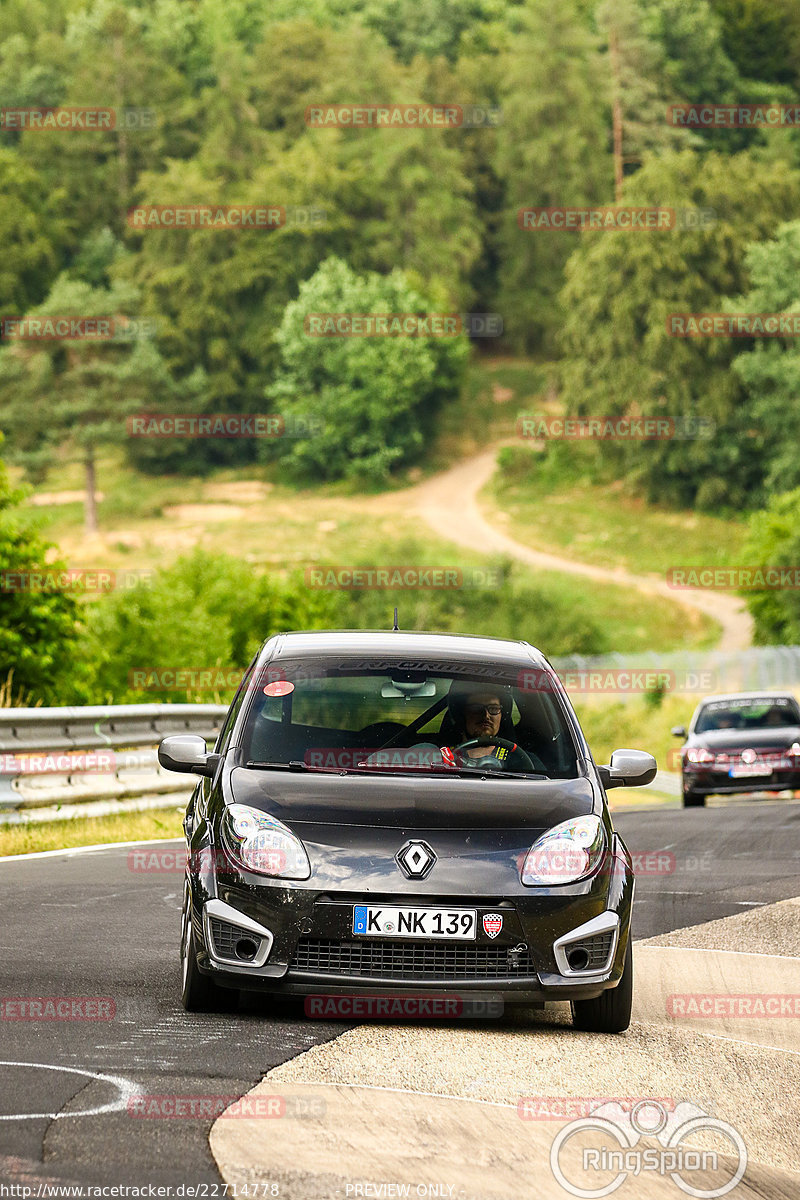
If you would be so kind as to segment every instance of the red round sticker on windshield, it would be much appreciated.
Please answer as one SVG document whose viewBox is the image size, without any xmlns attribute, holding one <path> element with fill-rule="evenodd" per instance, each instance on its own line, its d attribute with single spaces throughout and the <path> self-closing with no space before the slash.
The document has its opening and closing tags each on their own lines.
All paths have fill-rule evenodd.
<svg viewBox="0 0 800 1200">
<path fill-rule="evenodd" d="M 295 685 L 289 681 L 281 680 L 267 684 L 263 689 L 264 694 L 270 697 L 280 697 L 285 696 L 293 692 Z"/>
</svg>

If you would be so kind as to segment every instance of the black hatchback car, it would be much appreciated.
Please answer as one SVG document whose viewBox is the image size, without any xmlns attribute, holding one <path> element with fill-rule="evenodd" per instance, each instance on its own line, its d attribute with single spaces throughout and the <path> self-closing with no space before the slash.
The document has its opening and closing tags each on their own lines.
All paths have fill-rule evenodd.
<svg viewBox="0 0 800 1200">
<path fill-rule="evenodd" d="M 525 642 L 395 631 L 288 633 L 268 640 L 241 682 L 212 754 L 197 735 L 172 735 L 158 749 L 162 766 L 201 776 L 184 817 L 188 854 L 182 929 L 183 1005 L 194 1011 L 230 1007 L 240 989 L 313 997 L 444 996 L 465 1000 L 487 992 L 513 1002 L 571 1001 L 576 1027 L 617 1033 L 629 1025 L 632 993 L 631 914 L 634 881 L 630 854 L 612 824 L 605 793 L 609 787 L 650 783 L 656 760 L 640 751 L 616 750 L 609 765 L 596 767 L 563 687 L 545 658 Z"/>
<path fill-rule="evenodd" d="M 702 701 L 695 711 L 688 731 L 682 726 L 673 727 L 672 735 L 686 739 L 680 750 L 683 803 L 685 807 L 704 806 L 708 795 L 746 793 L 758 791 L 794 790 L 800 788 L 800 708 L 792 693 L 748 692 L 713 696 Z"/>
</svg>

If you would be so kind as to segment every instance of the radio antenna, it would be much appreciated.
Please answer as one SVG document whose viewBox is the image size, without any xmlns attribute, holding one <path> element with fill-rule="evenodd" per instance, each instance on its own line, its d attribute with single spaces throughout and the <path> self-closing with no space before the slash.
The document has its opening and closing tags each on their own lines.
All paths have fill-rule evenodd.
<svg viewBox="0 0 800 1200">
<path fill-rule="evenodd" d="M 395 605 L 394 612 L 394 616 L 393 631 L 399 631 L 398 616 L 398 609 Z"/>
</svg>

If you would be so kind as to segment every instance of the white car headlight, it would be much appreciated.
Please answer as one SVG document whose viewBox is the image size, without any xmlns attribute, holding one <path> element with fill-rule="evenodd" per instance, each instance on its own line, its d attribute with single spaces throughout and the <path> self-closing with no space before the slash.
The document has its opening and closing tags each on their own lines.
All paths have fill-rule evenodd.
<svg viewBox="0 0 800 1200">
<path fill-rule="evenodd" d="M 249 870 L 276 878 L 302 880 L 308 879 L 311 873 L 309 860 L 304 845 L 291 831 L 275 818 L 263 811 L 239 804 L 232 804 L 227 807 L 222 819 L 223 833 L 230 849 L 238 861 Z"/>
<path fill-rule="evenodd" d="M 593 872 L 599 864 L 605 849 L 605 837 L 601 819 L 594 815 L 586 815 L 565 821 L 549 830 L 538 838 L 527 855 L 521 875 L 522 884 L 529 886 L 545 886 L 574 882 Z"/>
<path fill-rule="evenodd" d="M 699 765 L 712 764 L 715 760 L 715 756 L 712 752 L 705 748 L 700 747 L 689 749 L 686 754 L 687 761 L 693 764 Z"/>
</svg>

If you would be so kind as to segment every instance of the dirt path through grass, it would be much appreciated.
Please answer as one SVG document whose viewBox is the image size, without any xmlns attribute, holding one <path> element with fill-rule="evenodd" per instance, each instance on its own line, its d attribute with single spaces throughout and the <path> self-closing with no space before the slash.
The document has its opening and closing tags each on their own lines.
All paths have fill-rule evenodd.
<svg viewBox="0 0 800 1200">
<path fill-rule="evenodd" d="M 502 553 L 535 568 L 574 574 L 603 583 L 622 584 L 696 610 L 717 620 L 723 629 L 716 649 L 735 652 L 752 646 L 752 620 L 742 600 L 726 593 L 689 589 L 677 591 L 655 576 L 638 576 L 624 569 L 610 569 L 566 558 L 524 545 L 489 523 L 481 511 L 478 495 L 494 473 L 498 447 L 494 446 L 411 488 L 374 498 L 372 505 L 382 508 L 395 507 L 406 516 L 415 511 L 440 536 L 485 554 Z"/>
</svg>

